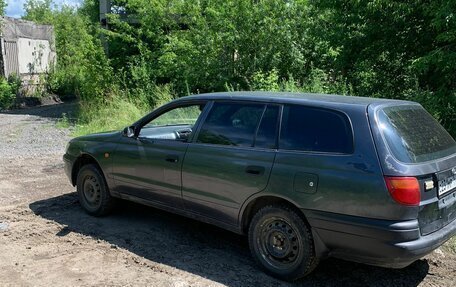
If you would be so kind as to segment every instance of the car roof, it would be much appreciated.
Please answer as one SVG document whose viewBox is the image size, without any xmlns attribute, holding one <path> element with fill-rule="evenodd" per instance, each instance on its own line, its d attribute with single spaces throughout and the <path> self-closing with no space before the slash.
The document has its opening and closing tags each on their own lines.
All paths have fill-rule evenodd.
<svg viewBox="0 0 456 287">
<path fill-rule="evenodd" d="M 222 92 L 201 94 L 182 97 L 177 101 L 188 100 L 229 100 L 252 101 L 258 101 L 275 103 L 308 104 L 319 106 L 348 106 L 346 105 L 364 108 L 372 104 L 378 105 L 385 104 L 397 104 L 402 103 L 415 104 L 414 102 L 399 100 L 385 99 L 365 97 L 345 96 L 341 95 L 327 94 L 299 93 L 279 92 L 244 91 L 246 92 Z"/>
</svg>

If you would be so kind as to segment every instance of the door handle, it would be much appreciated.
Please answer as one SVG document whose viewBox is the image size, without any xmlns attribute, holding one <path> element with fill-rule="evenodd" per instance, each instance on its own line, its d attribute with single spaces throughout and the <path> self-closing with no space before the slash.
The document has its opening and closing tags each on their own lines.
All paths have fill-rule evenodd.
<svg viewBox="0 0 456 287">
<path fill-rule="evenodd" d="M 254 175 L 260 175 L 264 174 L 265 168 L 260 166 L 247 166 L 245 170 L 246 173 Z"/>
<path fill-rule="evenodd" d="M 165 159 L 167 162 L 176 163 L 179 161 L 179 157 L 176 155 L 167 155 Z"/>
</svg>

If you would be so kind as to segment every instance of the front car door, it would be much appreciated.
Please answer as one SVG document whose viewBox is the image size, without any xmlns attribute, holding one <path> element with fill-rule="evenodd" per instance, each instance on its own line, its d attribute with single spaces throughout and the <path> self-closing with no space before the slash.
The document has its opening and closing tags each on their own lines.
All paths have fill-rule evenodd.
<svg viewBox="0 0 456 287">
<path fill-rule="evenodd" d="M 204 102 L 188 103 L 172 107 L 143 121 L 136 129 L 137 137 L 122 137 L 114 156 L 113 176 L 115 181 L 115 188 L 117 192 L 170 207 L 179 208 L 183 207 L 181 196 L 181 168 L 185 153 L 188 146 L 188 141 L 192 135 L 195 125 L 205 106 Z"/>
<path fill-rule="evenodd" d="M 236 225 L 240 208 L 246 199 L 266 188 L 276 152 L 279 110 L 279 105 L 267 105 L 262 103 L 219 101 L 214 103 L 200 127 L 197 135 L 189 145 L 184 161 L 182 170 L 183 196 L 185 207 L 187 211 L 215 219 L 229 225 Z"/>
</svg>

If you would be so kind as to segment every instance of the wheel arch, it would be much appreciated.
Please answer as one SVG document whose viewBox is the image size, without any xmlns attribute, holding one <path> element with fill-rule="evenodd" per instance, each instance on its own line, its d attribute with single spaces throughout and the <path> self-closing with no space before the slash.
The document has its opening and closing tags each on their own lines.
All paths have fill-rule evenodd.
<svg viewBox="0 0 456 287">
<path fill-rule="evenodd" d="M 245 204 L 241 210 L 240 215 L 240 224 L 239 229 L 241 234 L 247 234 L 248 232 L 249 225 L 255 214 L 259 210 L 263 207 L 269 205 L 275 204 L 288 206 L 293 210 L 299 215 L 300 215 L 304 222 L 310 229 L 313 237 L 314 245 L 314 250 L 315 254 L 318 258 L 322 259 L 327 257 L 329 253 L 329 249 L 328 248 L 318 233 L 311 225 L 306 215 L 303 210 L 299 208 L 297 203 L 292 200 L 291 199 L 270 194 L 263 194 L 252 198 Z"/>
<path fill-rule="evenodd" d="M 279 204 L 287 206 L 291 208 L 297 212 L 304 219 L 306 224 L 310 227 L 310 225 L 306 218 L 304 212 L 299 208 L 297 204 L 288 198 L 282 197 L 275 195 L 267 194 L 263 194 L 256 197 L 250 199 L 243 207 L 240 212 L 240 229 L 241 233 L 246 234 L 248 230 L 251 221 L 256 212 L 265 206 L 275 204 Z"/>
<path fill-rule="evenodd" d="M 73 186 L 76 186 L 78 173 L 82 167 L 88 164 L 94 164 L 99 170 L 104 177 L 104 173 L 101 167 L 101 166 L 96 159 L 96 158 L 91 155 L 86 153 L 82 153 L 75 161 L 72 168 L 71 177 L 71 181 Z"/>
</svg>

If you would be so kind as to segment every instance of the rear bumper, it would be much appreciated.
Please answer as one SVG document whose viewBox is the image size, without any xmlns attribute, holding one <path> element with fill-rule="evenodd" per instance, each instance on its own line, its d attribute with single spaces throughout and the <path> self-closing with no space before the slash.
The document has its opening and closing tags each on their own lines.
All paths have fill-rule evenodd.
<svg viewBox="0 0 456 287">
<path fill-rule="evenodd" d="M 393 268 L 401 268 L 405 267 L 436 249 L 456 234 L 456 219 L 441 229 L 426 236 L 421 236 L 419 226 L 418 220 L 398 221 L 392 221 L 364 218 L 319 212 L 311 211 L 304 211 L 310 224 L 314 230 L 315 240 L 321 242 L 316 242 L 317 247 L 320 246 L 320 251 L 323 250 L 330 256 L 357 262 L 378 266 Z"/>
</svg>

